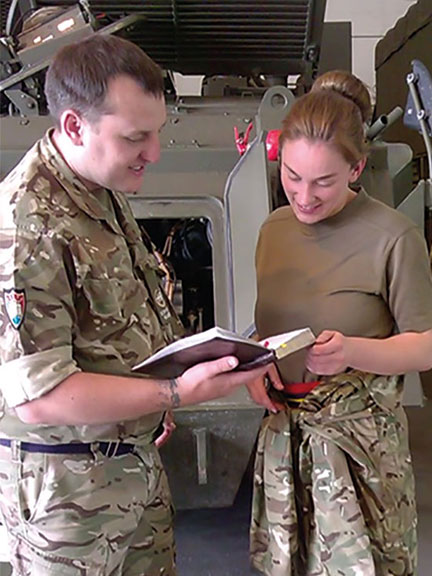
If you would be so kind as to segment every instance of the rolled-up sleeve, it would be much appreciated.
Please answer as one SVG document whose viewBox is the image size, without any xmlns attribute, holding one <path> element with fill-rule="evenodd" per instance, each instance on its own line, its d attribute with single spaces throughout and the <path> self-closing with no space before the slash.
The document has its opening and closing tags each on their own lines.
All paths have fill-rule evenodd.
<svg viewBox="0 0 432 576">
<path fill-rule="evenodd" d="M 70 375 L 80 370 L 72 358 L 70 345 L 29 355 L 9 361 L 0 366 L 0 389 L 9 407 L 14 407 L 37 398 L 48 392 Z"/>
<path fill-rule="evenodd" d="M 0 232 L 0 276 L 1 298 L 0 329 L 0 389 L 8 405 L 12 407 L 37 398 L 47 393 L 67 377 L 80 370 L 73 358 L 73 333 L 75 321 L 74 295 L 74 283 L 75 275 L 73 261 L 69 253 L 67 241 L 51 232 L 46 233 L 38 226 L 29 226 Z M 11 299 L 16 295 L 17 303 L 11 303 Z"/>
</svg>

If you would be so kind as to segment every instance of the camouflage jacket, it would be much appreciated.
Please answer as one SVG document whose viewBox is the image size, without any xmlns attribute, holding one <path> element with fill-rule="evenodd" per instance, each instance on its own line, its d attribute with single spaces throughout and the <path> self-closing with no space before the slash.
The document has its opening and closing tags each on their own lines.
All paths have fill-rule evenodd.
<svg viewBox="0 0 432 576">
<path fill-rule="evenodd" d="M 48 392 L 70 375 L 79 371 L 131 376 L 133 366 L 170 341 L 179 333 L 181 325 L 161 287 L 158 265 L 150 245 L 145 245 L 126 198 L 121 194 L 101 189 L 92 194 L 77 178 L 54 147 L 49 132 L 26 155 L 18 165 L 0 185 L 0 361 L 0 435 L 45 443 L 120 439 L 131 442 L 146 443 L 159 422 L 162 414 L 148 415 L 138 420 L 114 425 L 43 427 L 24 424 L 15 415 L 14 406 L 37 398 Z"/>
<path fill-rule="evenodd" d="M 294 409 L 289 408 L 268 416 L 263 422 L 259 436 L 255 466 L 251 530 L 251 559 L 254 566 L 267 576 L 415 576 L 417 572 L 417 522 L 413 473 L 408 441 L 407 420 L 401 404 L 402 378 L 398 376 L 378 376 L 353 370 L 343 374 L 327 377 Z"/>
</svg>

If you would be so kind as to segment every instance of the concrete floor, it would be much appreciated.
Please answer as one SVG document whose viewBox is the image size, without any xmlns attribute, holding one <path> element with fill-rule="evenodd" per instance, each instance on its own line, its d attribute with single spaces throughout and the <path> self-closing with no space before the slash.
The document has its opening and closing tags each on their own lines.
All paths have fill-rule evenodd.
<svg viewBox="0 0 432 576">
<path fill-rule="evenodd" d="M 229 509 L 181 511 L 177 512 L 176 527 L 178 554 L 178 576 L 246 576 L 258 574 L 250 569 L 248 557 L 248 534 L 250 499 L 250 478 L 245 478 L 233 507 Z M 423 379 L 425 393 L 429 398 L 423 407 L 406 407 L 410 428 L 410 440 L 416 478 L 417 496 L 419 519 L 419 569 L 418 576 L 431 576 L 432 572 L 432 372 Z"/>
</svg>

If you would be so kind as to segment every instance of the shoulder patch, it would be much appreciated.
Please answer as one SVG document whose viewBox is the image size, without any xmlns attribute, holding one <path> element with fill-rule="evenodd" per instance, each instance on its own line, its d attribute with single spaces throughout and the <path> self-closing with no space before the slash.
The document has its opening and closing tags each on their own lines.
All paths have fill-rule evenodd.
<svg viewBox="0 0 432 576">
<path fill-rule="evenodd" d="M 6 312 L 12 326 L 17 330 L 20 328 L 24 319 L 26 307 L 26 298 L 24 289 L 18 289 L 13 288 L 9 289 L 4 289 L 3 293 Z"/>
</svg>

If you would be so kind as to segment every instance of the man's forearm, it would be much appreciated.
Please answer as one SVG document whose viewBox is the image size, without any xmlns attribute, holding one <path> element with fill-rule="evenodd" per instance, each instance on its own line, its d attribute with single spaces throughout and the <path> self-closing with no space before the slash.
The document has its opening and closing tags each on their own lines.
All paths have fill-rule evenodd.
<svg viewBox="0 0 432 576">
<path fill-rule="evenodd" d="M 147 414 L 153 413 L 179 406 L 181 402 L 178 387 L 177 380 L 154 380 L 81 372 L 77 372 L 66 379 L 45 395 L 35 400 L 16 407 L 17 414 L 24 422 L 54 425 L 77 425 L 111 423 L 135 419 Z"/>
<path fill-rule="evenodd" d="M 136 419 L 144 415 L 182 406 L 200 403 L 229 395 L 241 386 L 246 385 L 264 375 L 269 369 L 265 366 L 246 371 L 234 370 L 238 365 L 238 360 L 230 355 L 210 362 L 199 364 L 187 370 L 175 380 L 156 380 L 88 373 L 76 373 L 66 379 L 44 396 L 16 407 L 18 417 L 25 422 L 35 424 L 62 425 L 76 425 L 112 423 Z"/>
</svg>

